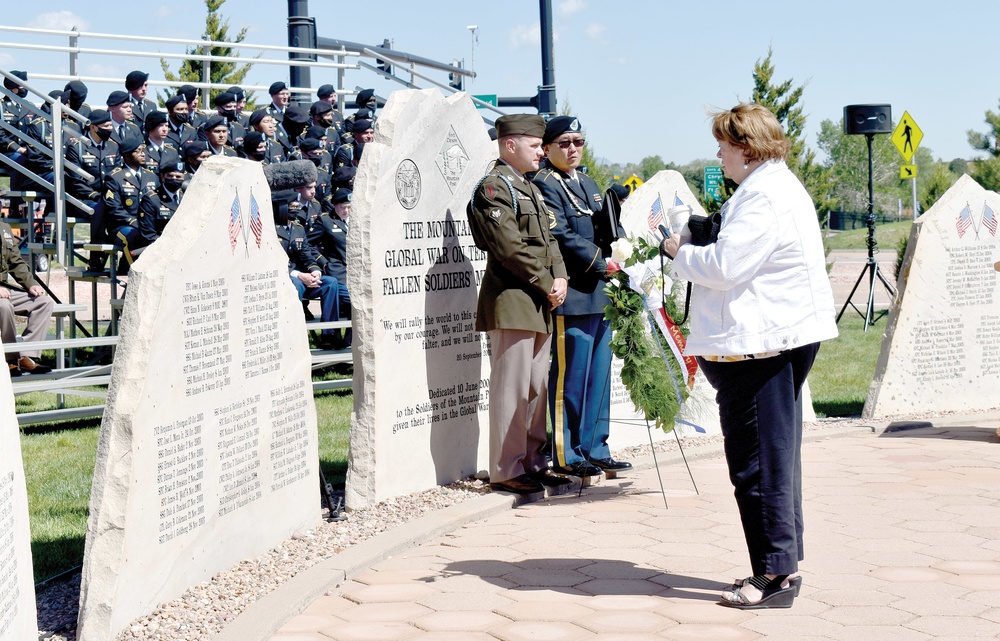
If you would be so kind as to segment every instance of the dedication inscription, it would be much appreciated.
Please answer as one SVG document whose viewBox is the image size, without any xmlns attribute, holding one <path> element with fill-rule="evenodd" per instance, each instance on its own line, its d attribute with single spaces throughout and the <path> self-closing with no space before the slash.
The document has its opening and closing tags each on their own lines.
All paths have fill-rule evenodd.
<svg viewBox="0 0 1000 641">
<path fill-rule="evenodd" d="M 394 92 L 377 122 L 375 142 L 367 144 L 358 174 L 348 244 L 349 279 L 354 307 L 355 399 L 346 499 L 348 507 L 361 507 L 375 501 L 456 480 L 485 467 L 487 441 L 479 435 L 487 424 L 489 361 L 484 336 L 474 330 L 478 288 L 487 256 L 475 247 L 464 209 L 473 189 L 498 153 L 470 99 L 464 93 L 445 98 L 436 90 Z M 420 176 L 419 199 L 405 198 L 415 192 L 400 176 Z"/>
<path fill-rule="evenodd" d="M 916 412 L 991 409 L 997 406 L 996 388 L 1000 385 L 1000 279 L 996 266 L 1000 258 L 995 211 L 1000 211 L 1000 195 L 983 189 L 968 176 L 964 176 L 914 223 L 902 265 L 897 301 L 890 312 L 881 352 L 863 414 L 868 419 Z"/>
<path fill-rule="evenodd" d="M 131 621 L 219 571 L 264 552 L 319 521 L 316 419 L 312 396 L 310 360 L 303 314 L 287 272 L 287 259 L 269 220 L 262 221 L 256 195 L 269 198 L 261 166 L 240 159 L 212 159 L 203 165 L 163 236 L 145 251 L 132 269 L 95 469 L 84 561 L 78 634 L 83 641 L 112 638 Z"/>
</svg>

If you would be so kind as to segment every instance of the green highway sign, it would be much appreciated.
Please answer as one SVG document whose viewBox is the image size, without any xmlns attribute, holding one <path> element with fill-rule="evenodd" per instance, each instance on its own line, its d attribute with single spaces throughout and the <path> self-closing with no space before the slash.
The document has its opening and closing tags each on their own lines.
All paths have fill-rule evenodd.
<svg viewBox="0 0 1000 641">
<path fill-rule="evenodd" d="M 473 95 L 472 97 L 478 100 L 489 104 L 494 107 L 498 106 L 498 94 L 486 94 L 484 95 Z M 483 108 L 483 104 L 475 103 L 477 108 Z"/>
<path fill-rule="evenodd" d="M 721 186 L 723 182 L 723 172 L 721 166 L 706 166 L 704 170 L 704 189 L 707 200 L 713 201 L 717 201 L 721 200 Z"/>
</svg>

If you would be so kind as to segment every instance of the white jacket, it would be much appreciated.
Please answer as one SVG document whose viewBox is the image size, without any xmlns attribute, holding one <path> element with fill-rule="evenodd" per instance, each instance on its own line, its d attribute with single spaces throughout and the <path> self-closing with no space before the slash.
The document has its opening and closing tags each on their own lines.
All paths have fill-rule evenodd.
<svg viewBox="0 0 1000 641">
<path fill-rule="evenodd" d="M 815 208 L 807 192 L 783 161 L 768 161 L 749 175 L 723 207 L 721 229 L 716 243 L 706 246 L 682 245 L 673 262 L 673 276 L 693 283 L 690 328 L 685 354 L 719 356 L 755 354 L 789 349 L 837 337 L 832 290 L 825 265 L 825 257 Z"/>
</svg>

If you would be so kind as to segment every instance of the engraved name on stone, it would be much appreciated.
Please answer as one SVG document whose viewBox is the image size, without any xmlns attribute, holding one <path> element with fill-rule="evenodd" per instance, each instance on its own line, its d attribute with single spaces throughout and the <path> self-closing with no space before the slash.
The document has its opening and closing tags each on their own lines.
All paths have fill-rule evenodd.
<svg viewBox="0 0 1000 641">
<path fill-rule="evenodd" d="M 19 612 L 20 590 L 18 582 L 18 565 L 15 547 L 14 500 L 14 471 L 0 475 L 0 638 L 4 637 L 15 621 Z"/>
</svg>

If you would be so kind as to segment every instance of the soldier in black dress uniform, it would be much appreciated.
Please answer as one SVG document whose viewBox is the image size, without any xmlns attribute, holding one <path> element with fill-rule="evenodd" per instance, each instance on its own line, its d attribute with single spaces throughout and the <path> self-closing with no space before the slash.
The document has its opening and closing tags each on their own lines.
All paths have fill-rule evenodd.
<svg viewBox="0 0 1000 641">
<path fill-rule="evenodd" d="M 579 120 L 570 116 L 560 116 L 548 120 L 543 141 L 548 158 L 533 180 L 540 190 L 554 223 L 552 233 L 558 242 L 569 277 L 569 288 L 565 302 L 554 310 L 555 327 L 549 384 L 550 406 L 553 429 L 553 465 L 556 472 L 580 476 L 597 476 L 602 470 L 621 471 L 633 467 L 627 462 L 613 460 L 608 447 L 610 401 L 611 331 L 603 310 L 609 301 L 604 288 L 611 242 L 625 232 L 616 226 L 614 230 L 600 218 L 602 207 L 601 191 L 594 180 L 577 170 L 585 141 Z"/>
<path fill-rule="evenodd" d="M 112 139 L 120 145 L 125 138 L 135 136 L 142 138 L 142 130 L 132 120 L 132 103 L 129 98 L 129 94 L 123 91 L 112 91 L 106 100 L 112 123 Z"/>
<path fill-rule="evenodd" d="M 183 186 L 185 175 L 185 164 L 175 152 L 168 152 L 161 158 L 158 169 L 160 179 L 158 187 L 154 193 L 145 195 L 140 201 L 139 214 L 137 225 L 139 238 L 138 243 L 143 248 L 158 239 L 175 213 L 183 195 Z"/>
<path fill-rule="evenodd" d="M 178 150 L 167 136 L 170 132 L 167 113 L 163 111 L 154 111 L 146 116 L 144 127 L 146 134 L 146 168 L 153 173 L 158 173 L 161 159 L 165 154 L 177 154 Z"/>
</svg>

